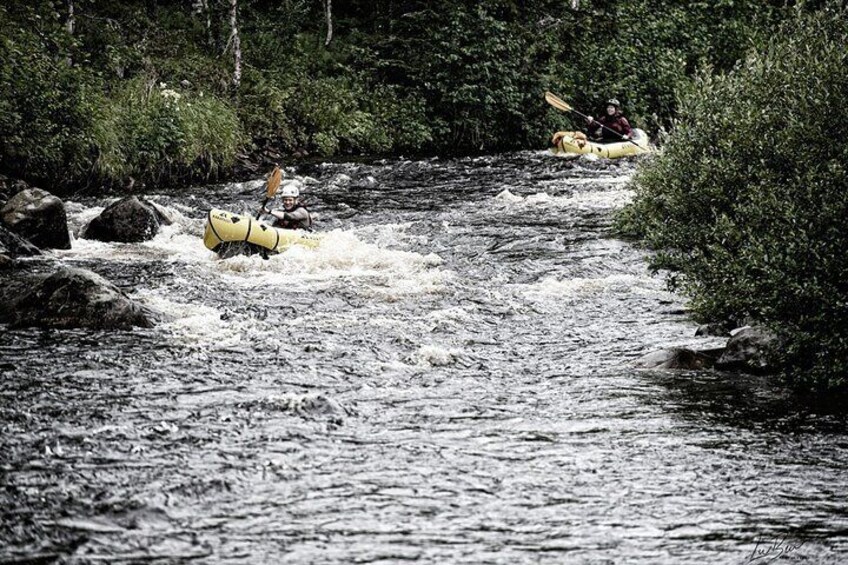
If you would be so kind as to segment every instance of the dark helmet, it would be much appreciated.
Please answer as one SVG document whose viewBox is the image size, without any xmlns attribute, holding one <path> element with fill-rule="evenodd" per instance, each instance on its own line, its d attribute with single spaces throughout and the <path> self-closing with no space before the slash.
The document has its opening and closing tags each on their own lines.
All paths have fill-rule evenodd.
<svg viewBox="0 0 848 565">
<path fill-rule="evenodd" d="M 619 99 L 612 98 L 607 101 L 607 105 L 610 105 L 614 106 L 619 109 L 621 108 L 621 103 L 617 100 Z"/>
</svg>

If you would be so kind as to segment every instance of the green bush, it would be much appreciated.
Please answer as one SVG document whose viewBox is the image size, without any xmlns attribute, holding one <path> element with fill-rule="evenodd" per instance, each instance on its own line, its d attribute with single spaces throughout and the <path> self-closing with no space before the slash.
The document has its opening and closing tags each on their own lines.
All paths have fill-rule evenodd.
<svg viewBox="0 0 848 565">
<path fill-rule="evenodd" d="M 210 178 L 218 175 L 223 168 L 232 164 L 236 154 L 243 143 L 244 135 L 235 112 L 229 105 L 211 94 L 186 92 L 147 80 L 137 79 L 126 82 L 110 99 L 102 98 L 99 103 L 102 109 L 94 126 L 94 143 L 98 156 L 94 164 L 94 173 L 107 181 L 120 181 L 124 176 L 134 175 L 145 182 L 164 183 L 195 178 Z"/>
<path fill-rule="evenodd" d="M 398 36 L 391 38 L 382 50 L 387 63 L 386 78 L 421 97 L 430 110 L 429 126 L 436 147 L 456 151 L 518 148 L 539 144 L 538 119 L 546 112 L 542 96 L 544 88 L 539 79 L 541 69 L 531 65 L 533 33 L 523 28 L 513 4 L 501 1 L 488 3 L 465 3 L 443 2 L 406 14 L 398 24 Z"/>
<path fill-rule="evenodd" d="M 418 101 L 401 99 L 393 87 L 375 86 L 367 92 L 364 86 L 368 83 L 346 78 L 326 78 L 304 82 L 297 87 L 297 95 L 291 98 L 290 117 L 305 130 L 304 145 L 316 148 L 323 155 L 363 153 L 384 153 L 394 148 L 404 147 L 416 149 L 431 140 L 430 131 L 426 124 L 424 105 Z"/>
<path fill-rule="evenodd" d="M 643 237 L 657 252 L 652 266 L 671 270 L 671 281 L 690 297 L 696 314 L 704 320 L 757 320 L 774 328 L 787 345 L 778 355 L 788 378 L 800 387 L 828 387 L 844 385 L 848 364 L 848 231 L 844 226 L 848 211 L 848 148 L 843 135 L 848 125 L 848 14 L 840 9 L 826 9 L 787 23 L 774 39 L 727 75 L 702 74 L 681 101 L 681 123 L 660 155 L 640 168 L 635 178 L 637 194 L 634 204 L 621 216 L 620 225 L 631 234 Z"/>
<path fill-rule="evenodd" d="M 95 110 L 87 94 L 91 77 L 78 67 L 67 64 L 69 60 L 51 54 L 45 38 L 8 20 L 4 11 L 0 11 L 0 162 L 5 170 L 15 175 L 35 180 L 47 186 L 62 185 L 68 177 L 83 175 L 89 164 L 90 129 Z"/>
</svg>

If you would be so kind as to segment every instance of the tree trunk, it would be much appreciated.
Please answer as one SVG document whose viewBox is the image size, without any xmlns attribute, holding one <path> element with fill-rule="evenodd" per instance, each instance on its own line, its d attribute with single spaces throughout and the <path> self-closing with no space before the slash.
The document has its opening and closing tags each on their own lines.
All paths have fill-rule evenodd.
<svg viewBox="0 0 848 565">
<path fill-rule="evenodd" d="M 74 35 L 75 29 L 75 25 L 74 4 L 73 0 L 68 0 L 68 18 L 66 24 L 66 28 L 69 35 Z"/>
<path fill-rule="evenodd" d="M 235 89 L 239 89 L 242 71 L 242 54 L 241 50 L 237 16 L 238 0 L 230 0 L 230 24 L 231 30 L 230 41 L 233 47 L 234 59 L 234 69 L 232 82 Z"/>
<path fill-rule="evenodd" d="M 74 0 L 68 0 L 68 16 L 66 24 L 66 29 L 69 36 L 73 36 L 75 32 L 75 23 L 74 4 Z M 68 66 L 73 66 L 73 58 L 71 54 L 69 54 L 66 60 Z"/>
<path fill-rule="evenodd" d="M 324 0 L 325 11 L 327 27 L 326 38 L 324 44 L 326 48 L 331 43 L 333 35 L 332 12 L 332 0 Z"/>
<path fill-rule="evenodd" d="M 207 42 L 210 47 L 214 45 L 212 33 L 211 18 L 211 14 L 208 0 L 200 0 L 199 4 L 202 12 L 205 17 L 205 25 L 207 38 Z"/>
</svg>

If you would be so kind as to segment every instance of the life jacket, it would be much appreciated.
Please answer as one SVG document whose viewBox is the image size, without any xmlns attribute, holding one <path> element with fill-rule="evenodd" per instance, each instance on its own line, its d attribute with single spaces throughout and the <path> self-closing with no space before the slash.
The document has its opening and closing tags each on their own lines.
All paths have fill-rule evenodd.
<svg viewBox="0 0 848 565">
<path fill-rule="evenodd" d="M 590 126 L 590 129 L 597 124 L 604 126 L 601 130 L 600 134 L 602 139 L 606 142 L 613 141 L 621 141 L 621 136 L 626 135 L 630 135 L 632 129 L 628 121 L 619 110 L 613 116 L 605 115 L 595 120 Z M 608 130 L 612 130 L 614 133 Z"/>
<path fill-rule="evenodd" d="M 304 220 L 298 220 L 280 219 L 275 217 L 275 221 L 273 227 L 284 229 L 303 229 L 308 231 L 312 231 L 312 224 L 313 224 L 311 215 L 306 207 L 302 203 L 298 202 L 292 209 L 288 210 L 283 209 L 282 211 L 287 214 L 291 213 L 301 208 L 307 212 L 307 218 Z"/>
</svg>

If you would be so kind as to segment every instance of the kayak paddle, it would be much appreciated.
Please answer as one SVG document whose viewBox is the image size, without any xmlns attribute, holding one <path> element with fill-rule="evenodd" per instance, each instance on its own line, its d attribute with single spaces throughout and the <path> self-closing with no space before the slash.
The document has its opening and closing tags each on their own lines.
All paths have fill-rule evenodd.
<svg viewBox="0 0 848 565">
<path fill-rule="evenodd" d="M 266 190 L 266 195 L 261 205 L 260 210 L 257 214 L 256 219 L 260 218 L 262 214 L 262 211 L 270 200 L 273 199 L 281 183 L 282 175 L 279 165 L 275 167 L 268 179 Z"/>
</svg>

